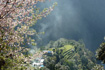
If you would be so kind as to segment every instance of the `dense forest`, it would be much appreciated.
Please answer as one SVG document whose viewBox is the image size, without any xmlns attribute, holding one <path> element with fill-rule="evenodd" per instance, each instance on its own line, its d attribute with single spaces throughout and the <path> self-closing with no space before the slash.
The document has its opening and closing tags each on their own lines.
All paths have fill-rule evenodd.
<svg viewBox="0 0 105 70">
<path fill-rule="evenodd" d="M 50 56 L 47 56 L 47 58 L 45 58 L 44 64 L 48 70 L 104 70 L 104 67 L 101 65 L 97 64 L 95 56 L 92 52 L 87 49 L 86 49 L 85 45 L 82 40 L 77 41 L 73 40 L 69 40 L 62 38 L 56 41 L 52 41 L 46 46 L 45 47 L 46 49 L 54 51 L 54 55 Z M 45 50 L 44 48 L 43 50 Z"/>
<path fill-rule="evenodd" d="M 62 37 L 64 34 L 68 34 L 73 32 L 72 29 L 71 30 L 67 29 L 66 31 L 65 28 L 67 27 L 72 28 L 73 27 L 68 25 L 66 26 L 65 27 L 66 22 L 63 21 L 63 18 L 65 18 L 65 16 L 69 17 L 69 15 L 65 13 L 66 15 L 61 19 L 58 14 L 60 13 L 54 9 L 57 9 L 58 10 L 57 5 L 57 2 L 51 0 L 6 0 L 0 0 L 0 70 L 105 70 L 103 65 L 105 62 L 105 42 L 101 42 L 100 45 L 95 52 L 89 50 L 85 44 L 87 40 L 84 43 L 84 37 L 83 40 L 81 38 L 77 39 L 80 41 L 74 40 L 80 35 L 75 34 L 75 33 L 72 35 L 76 38 L 70 38 L 72 39 L 66 38 Z M 43 23 L 39 25 L 37 24 L 41 21 L 42 21 L 45 20 L 49 22 L 49 24 L 52 23 L 57 23 L 53 26 L 51 26 L 47 28 L 47 26 L 43 26 L 44 25 Z M 72 23 L 69 22 L 69 24 L 76 25 L 74 31 L 77 31 L 78 34 L 80 34 L 78 29 L 79 28 L 77 27 L 82 25 L 77 25 L 74 22 Z M 52 15 L 49 15 L 55 12 L 53 11 L 57 12 L 54 14 L 56 17 L 51 18 L 52 20 L 46 19 L 45 18 Z M 55 41 L 52 36 L 50 38 L 49 35 L 53 35 L 54 37 L 59 38 L 59 39 Z M 47 5 L 46 3 L 50 4 L 51 2 L 51 5 L 47 6 L 43 6 L 43 4 Z M 45 37 L 47 39 L 43 40 L 43 39 L 45 39 L 40 37 L 43 36 L 46 35 Z M 63 8 L 59 11 L 61 12 L 65 11 Z M 58 23 L 65 23 L 63 26 Z M 48 44 L 46 45 L 47 40 L 50 40 Z M 71 14 L 70 14 L 72 17 L 75 12 Z M 42 31 L 44 30 L 47 29 L 47 31 L 46 32 Z M 56 34 L 58 29 L 58 33 L 60 32 L 60 34 Z M 40 26 L 40 25 L 42 25 L 42 29 Z M 88 45 L 88 47 L 93 47 Z M 54 22 L 57 21 L 58 21 L 59 19 L 59 22 Z M 59 31 L 60 28 L 62 31 Z M 60 6 L 58 4 L 58 6 L 59 8 Z M 74 10 L 72 9 L 70 8 L 70 10 Z M 70 34 L 69 37 L 72 36 Z M 74 35 L 78 35 L 77 36 L 74 36 Z M 61 29 L 64 29 L 64 32 L 63 30 Z M 55 32 L 52 31 L 55 30 Z M 68 30 L 70 31 L 68 32 L 67 30 Z M 51 34 L 47 34 L 49 33 L 51 33 Z M 52 19 L 57 19 L 55 20 Z"/>
</svg>

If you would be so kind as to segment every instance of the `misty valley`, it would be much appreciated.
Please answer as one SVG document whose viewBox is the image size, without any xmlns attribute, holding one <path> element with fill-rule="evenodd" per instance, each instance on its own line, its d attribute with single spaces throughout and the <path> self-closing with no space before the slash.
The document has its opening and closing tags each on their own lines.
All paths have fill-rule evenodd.
<svg viewBox="0 0 105 70">
<path fill-rule="evenodd" d="M 0 70 L 105 70 L 105 28 L 105 0 L 0 0 Z"/>
</svg>

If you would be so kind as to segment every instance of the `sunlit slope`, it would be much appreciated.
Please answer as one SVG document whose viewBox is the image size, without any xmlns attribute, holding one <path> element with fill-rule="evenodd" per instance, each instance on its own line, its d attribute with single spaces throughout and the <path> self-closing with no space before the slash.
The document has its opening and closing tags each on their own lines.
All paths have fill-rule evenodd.
<svg viewBox="0 0 105 70">
<path fill-rule="evenodd" d="M 47 57 L 45 61 L 45 66 L 51 70 L 52 68 L 52 64 L 54 69 L 55 67 L 55 70 L 56 70 L 56 69 L 58 65 L 59 67 L 57 70 L 91 70 L 95 68 L 93 67 L 97 65 L 96 60 L 94 53 L 93 53 L 86 48 L 84 42 L 81 40 L 77 41 L 73 40 L 69 40 L 62 38 L 56 41 L 52 41 L 48 43 L 45 47 L 45 48 L 51 50 L 49 51 L 54 51 L 54 55 L 50 57 L 50 56 Z M 69 69 L 65 69 L 65 67 L 69 67 Z"/>
<path fill-rule="evenodd" d="M 75 49 L 73 45 L 63 45 L 65 46 L 58 49 L 63 49 L 63 53 L 64 52 L 68 50 L 74 50 Z"/>
<path fill-rule="evenodd" d="M 75 49 L 73 45 L 64 45 L 63 47 L 57 48 L 61 50 L 62 48 L 63 52 L 65 52 L 69 50 L 74 50 Z M 49 51 L 53 51 L 54 48 L 50 48 Z"/>
<path fill-rule="evenodd" d="M 58 48 L 63 50 L 63 57 L 68 59 L 72 57 L 75 53 L 74 51 L 75 49 L 73 45 L 64 45 L 64 47 Z"/>
</svg>

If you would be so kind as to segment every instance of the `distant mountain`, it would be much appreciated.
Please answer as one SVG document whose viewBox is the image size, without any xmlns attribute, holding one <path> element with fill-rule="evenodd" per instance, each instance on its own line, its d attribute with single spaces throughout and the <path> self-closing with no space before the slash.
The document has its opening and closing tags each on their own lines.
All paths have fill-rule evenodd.
<svg viewBox="0 0 105 70">
<path fill-rule="evenodd" d="M 102 66 L 97 64 L 96 61 L 95 55 L 90 51 L 89 50 L 85 48 L 85 45 L 82 40 L 78 41 L 73 40 L 69 40 L 62 38 L 56 41 L 50 41 L 48 45 L 46 45 L 44 49 L 46 49 L 54 52 L 53 56 L 49 56 L 45 57 L 44 65 L 45 67 L 41 70 L 104 70 Z"/>
</svg>

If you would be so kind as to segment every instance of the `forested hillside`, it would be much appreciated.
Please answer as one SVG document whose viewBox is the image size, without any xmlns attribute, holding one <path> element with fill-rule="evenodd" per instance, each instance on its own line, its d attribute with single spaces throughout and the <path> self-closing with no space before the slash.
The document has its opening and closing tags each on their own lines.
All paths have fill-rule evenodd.
<svg viewBox="0 0 105 70">
<path fill-rule="evenodd" d="M 55 54 L 51 56 L 47 56 L 47 58 L 45 58 L 44 65 L 45 65 L 45 69 L 52 70 L 103 70 L 103 67 L 102 66 L 97 64 L 95 56 L 92 52 L 85 48 L 85 46 L 83 42 L 81 41 L 83 40 L 77 41 L 73 40 L 69 40 L 62 38 L 56 41 L 51 41 L 47 46 L 46 44 L 45 48 L 51 51 L 51 49 L 54 53 Z"/>
</svg>

